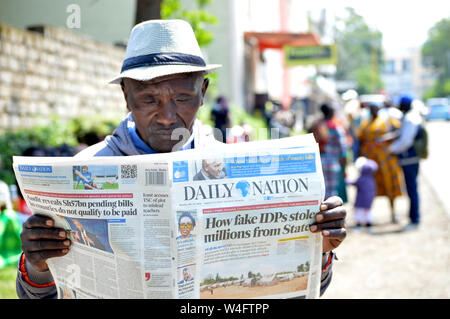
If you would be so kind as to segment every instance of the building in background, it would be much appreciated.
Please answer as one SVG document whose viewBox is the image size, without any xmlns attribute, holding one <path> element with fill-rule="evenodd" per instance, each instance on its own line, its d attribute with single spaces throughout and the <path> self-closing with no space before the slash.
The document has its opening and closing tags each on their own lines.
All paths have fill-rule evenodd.
<svg viewBox="0 0 450 319">
<path fill-rule="evenodd" d="M 304 9 L 302 1 L 292 0 L 230 0 L 228 1 L 214 1 L 208 8 L 210 12 L 218 17 L 218 24 L 211 28 L 214 34 L 214 42 L 205 49 L 206 56 L 214 58 L 214 62 L 223 64 L 223 68 L 217 71 L 219 80 L 218 87 L 219 92 L 228 96 L 232 104 L 241 106 L 250 111 L 262 104 L 268 97 L 282 104 L 288 104 L 294 99 L 303 99 L 312 95 L 322 92 L 322 84 L 326 83 L 324 90 L 330 93 L 335 98 L 335 91 L 334 82 L 328 78 L 335 70 L 335 66 L 307 66 L 285 67 L 282 46 L 291 42 L 304 43 L 299 45 L 331 44 L 330 26 L 332 22 L 327 19 L 326 11 L 311 12 Z M 320 26 L 313 30 L 312 26 Z"/>
<path fill-rule="evenodd" d="M 426 91 L 432 87 L 437 77 L 433 71 L 422 58 L 420 46 L 403 50 L 390 51 L 389 49 L 385 49 L 385 60 L 383 68 L 382 77 L 385 86 L 385 90 L 388 95 L 394 98 L 402 94 L 410 94 L 420 99 Z"/>
<path fill-rule="evenodd" d="M 87 36 L 95 40 L 111 44 L 120 43 L 125 43 L 134 24 L 135 18 L 136 0 L 35 0 L 31 1 L 27 0 L 2 0 L 0 3 L 0 23 L 21 29 L 25 29 L 30 26 L 37 25 L 46 25 L 65 28 L 79 35 Z M 70 24 L 70 16 L 77 8 L 72 5 L 78 6 L 80 13 L 80 26 Z"/>
</svg>

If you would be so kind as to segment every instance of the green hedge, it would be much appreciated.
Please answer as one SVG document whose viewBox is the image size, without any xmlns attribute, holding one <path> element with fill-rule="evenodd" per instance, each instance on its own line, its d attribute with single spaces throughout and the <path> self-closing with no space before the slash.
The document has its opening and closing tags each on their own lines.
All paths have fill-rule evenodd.
<svg viewBox="0 0 450 319">
<path fill-rule="evenodd" d="M 69 146 L 76 147 L 88 133 L 96 133 L 99 137 L 103 137 L 111 133 L 118 124 L 121 119 L 107 119 L 101 121 L 83 117 L 79 117 L 66 121 L 62 120 L 56 116 L 53 116 L 49 124 L 44 126 L 36 126 L 26 129 L 20 129 L 13 131 L 7 131 L 0 134 L 0 155 L 1 159 L 0 168 L 0 179 L 10 185 L 15 183 L 15 179 L 12 167 L 12 156 L 22 155 L 23 151 L 32 146 L 39 147 L 57 147 L 65 144 Z"/>
</svg>

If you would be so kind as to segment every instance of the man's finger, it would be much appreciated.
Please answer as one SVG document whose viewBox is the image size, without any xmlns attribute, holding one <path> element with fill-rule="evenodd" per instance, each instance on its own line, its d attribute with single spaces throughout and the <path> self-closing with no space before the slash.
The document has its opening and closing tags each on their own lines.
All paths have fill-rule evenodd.
<svg viewBox="0 0 450 319">
<path fill-rule="evenodd" d="M 33 228 L 32 230 L 25 232 L 22 233 L 21 237 L 22 241 L 27 240 L 33 240 L 48 239 L 61 240 L 66 238 L 67 237 L 67 233 L 64 229 L 58 228 Z"/>
<path fill-rule="evenodd" d="M 324 211 L 330 209 L 343 205 L 343 203 L 342 199 L 338 196 L 333 196 L 331 197 L 330 197 L 323 202 L 320 207 L 320 211 Z"/>
<path fill-rule="evenodd" d="M 337 229 L 326 229 L 322 231 L 322 235 L 326 238 L 331 239 L 336 239 L 340 241 L 341 241 L 345 238 L 347 233 L 345 228 L 341 228 Z"/>
<path fill-rule="evenodd" d="M 38 240 L 34 241 L 30 241 L 27 247 L 27 251 L 30 252 L 44 251 L 51 250 L 56 250 L 67 249 L 70 245 L 71 244 L 70 240 L 59 241 L 55 240 Z"/>
<path fill-rule="evenodd" d="M 346 215 L 346 210 L 343 206 L 339 206 L 326 211 L 320 212 L 318 213 L 315 218 L 316 222 L 323 222 L 333 220 L 341 219 L 345 219 Z"/>
<path fill-rule="evenodd" d="M 311 225 L 311 231 L 316 232 L 323 230 L 336 229 L 345 228 L 345 220 L 341 219 L 336 220 L 330 221 L 328 222 L 315 224 Z"/>
<path fill-rule="evenodd" d="M 41 215 L 34 215 L 30 217 L 23 223 L 24 228 L 34 228 L 36 227 L 49 228 L 54 226 L 54 221 L 49 217 Z"/>
</svg>

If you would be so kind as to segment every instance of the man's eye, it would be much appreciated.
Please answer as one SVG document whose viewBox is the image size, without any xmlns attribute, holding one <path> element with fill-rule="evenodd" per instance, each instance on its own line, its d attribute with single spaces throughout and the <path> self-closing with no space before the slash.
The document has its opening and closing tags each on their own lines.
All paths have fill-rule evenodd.
<svg viewBox="0 0 450 319">
<path fill-rule="evenodd" d="M 190 100 L 191 98 L 192 97 L 185 95 L 183 95 L 176 98 L 177 103 L 178 102 L 186 102 Z"/>
<path fill-rule="evenodd" d="M 157 103 L 156 100 L 152 99 L 148 99 L 144 100 L 144 103 L 147 104 L 156 104 Z"/>
</svg>

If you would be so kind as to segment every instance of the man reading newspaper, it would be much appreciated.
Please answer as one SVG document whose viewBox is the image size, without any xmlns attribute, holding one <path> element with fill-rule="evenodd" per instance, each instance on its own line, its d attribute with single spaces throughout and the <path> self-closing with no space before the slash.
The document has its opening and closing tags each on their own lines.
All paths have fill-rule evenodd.
<svg viewBox="0 0 450 319">
<path fill-rule="evenodd" d="M 97 156 L 123 156 L 170 152 L 194 148 L 206 149 L 217 142 L 211 134 L 206 134 L 200 130 L 201 124 L 196 119 L 197 111 L 202 104 L 210 80 L 204 76 L 221 66 L 219 65 L 207 65 L 204 61 L 191 26 L 183 20 L 150 20 L 133 27 L 129 40 L 125 58 L 120 75 L 111 82 L 121 85 L 129 113 L 112 135 L 103 141 L 84 150 L 76 156 L 79 158 Z M 26 221 L 21 235 L 23 252 L 20 260 L 17 281 L 17 293 L 20 298 L 57 298 L 57 293 L 53 278 L 45 261 L 49 258 L 63 256 L 67 254 L 72 244 L 65 231 L 54 227 L 55 221 L 37 213 Z M 346 236 L 345 221 L 346 212 L 339 197 L 332 197 L 325 200 L 320 207 L 320 211 L 316 216 L 316 221 L 310 228 L 312 232 L 321 232 L 323 236 L 323 247 L 321 289 L 321 295 L 330 283 L 332 261 L 334 257 L 332 250 L 340 245 Z"/>
</svg>

